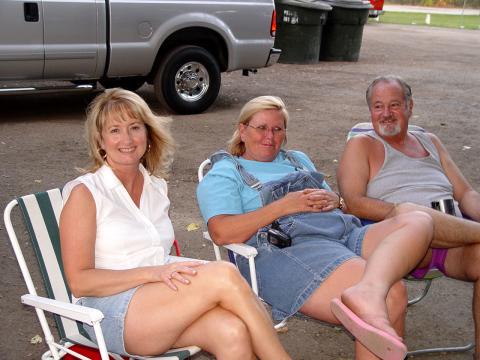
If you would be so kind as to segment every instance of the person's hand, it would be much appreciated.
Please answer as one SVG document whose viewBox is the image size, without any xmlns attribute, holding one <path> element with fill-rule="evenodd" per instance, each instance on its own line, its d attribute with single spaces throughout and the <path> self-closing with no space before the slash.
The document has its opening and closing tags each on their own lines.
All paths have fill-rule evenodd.
<svg viewBox="0 0 480 360">
<path fill-rule="evenodd" d="M 323 189 L 303 189 L 305 190 L 288 193 L 284 198 L 278 201 L 282 201 L 287 213 L 308 212 L 327 212 L 339 207 L 339 198 L 336 193 Z"/>
<path fill-rule="evenodd" d="M 308 194 L 308 198 L 307 202 L 313 209 L 317 209 L 324 212 L 330 211 L 339 207 L 340 205 L 340 199 L 339 195 L 334 192 L 323 189 L 306 189 L 302 191 L 304 194 Z"/>
<path fill-rule="evenodd" d="M 282 206 L 285 210 L 287 214 L 302 212 L 322 212 L 331 210 L 338 207 L 338 197 L 336 193 L 322 189 L 307 189 L 300 191 L 288 193 L 285 197 L 279 200 L 283 203 Z"/>
<path fill-rule="evenodd" d="M 183 284 L 188 285 L 191 281 L 184 275 L 193 276 L 197 274 L 197 272 L 194 268 L 204 264 L 204 262 L 198 261 L 186 261 L 182 262 L 176 262 L 168 264 L 157 266 L 153 268 L 153 281 L 162 281 L 173 290 L 177 291 L 178 289 L 174 282 L 177 281 Z"/>
</svg>

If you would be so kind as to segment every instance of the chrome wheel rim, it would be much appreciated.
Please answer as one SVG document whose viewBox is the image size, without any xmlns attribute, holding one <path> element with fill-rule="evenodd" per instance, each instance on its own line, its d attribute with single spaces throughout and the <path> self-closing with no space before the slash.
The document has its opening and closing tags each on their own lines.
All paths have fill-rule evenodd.
<svg viewBox="0 0 480 360">
<path fill-rule="evenodd" d="M 209 76 L 206 68 L 201 63 L 195 62 L 188 62 L 181 67 L 177 72 L 175 76 L 175 89 L 178 95 L 184 100 L 188 102 L 192 102 L 197 101 L 203 97 L 209 88 Z"/>
</svg>

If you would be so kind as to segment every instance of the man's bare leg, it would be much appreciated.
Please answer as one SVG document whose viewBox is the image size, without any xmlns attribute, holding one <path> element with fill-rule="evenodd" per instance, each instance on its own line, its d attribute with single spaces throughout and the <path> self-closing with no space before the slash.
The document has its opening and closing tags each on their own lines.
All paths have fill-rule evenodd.
<svg viewBox="0 0 480 360">
<path fill-rule="evenodd" d="M 473 294 L 472 307 L 475 331 L 475 359 L 480 360 L 480 265 L 480 244 L 450 249 L 445 262 L 445 267 L 447 276 L 456 279 L 466 281 L 473 282 Z"/>
<path fill-rule="evenodd" d="M 422 211 L 427 213 L 432 217 L 434 224 L 434 237 L 431 246 L 435 248 L 450 248 L 476 244 L 480 244 L 480 223 L 449 215 L 433 209 L 412 203 L 403 203 L 396 206 L 386 217 L 389 218 L 403 213 L 407 213 L 413 211 Z"/>
</svg>

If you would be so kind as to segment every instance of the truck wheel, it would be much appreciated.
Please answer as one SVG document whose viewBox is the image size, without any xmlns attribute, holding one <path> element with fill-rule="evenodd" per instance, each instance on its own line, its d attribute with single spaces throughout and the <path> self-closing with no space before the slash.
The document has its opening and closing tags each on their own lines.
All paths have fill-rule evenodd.
<svg viewBox="0 0 480 360">
<path fill-rule="evenodd" d="M 207 109 L 215 100 L 218 94 L 220 88 L 221 78 L 220 70 L 216 60 L 208 51 L 203 48 L 196 46 L 182 46 L 172 50 L 165 58 L 162 62 L 156 75 L 154 81 L 155 94 L 160 103 L 175 112 L 182 114 L 192 114 L 199 113 Z"/>
<path fill-rule="evenodd" d="M 107 88 L 111 88 L 120 87 L 126 90 L 135 91 L 139 89 L 145 82 L 145 78 L 141 77 L 132 77 L 130 78 L 121 78 L 103 79 L 99 81 L 102 86 L 107 89 Z"/>
</svg>

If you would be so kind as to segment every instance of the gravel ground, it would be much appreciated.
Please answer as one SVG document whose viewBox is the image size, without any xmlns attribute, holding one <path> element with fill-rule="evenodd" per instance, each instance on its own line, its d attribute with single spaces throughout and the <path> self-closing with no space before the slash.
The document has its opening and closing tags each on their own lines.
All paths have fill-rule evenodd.
<svg viewBox="0 0 480 360">
<path fill-rule="evenodd" d="M 364 100 L 364 92 L 370 80 L 379 74 L 396 73 L 408 80 L 413 87 L 415 104 L 413 121 L 440 136 L 460 168 L 476 189 L 480 189 L 478 124 L 480 38 L 476 31 L 376 24 L 366 25 L 360 59 L 357 63 L 337 62 L 324 62 L 313 65 L 276 65 L 247 78 L 237 72 L 224 75 L 222 88 L 217 102 L 205 114 L 189 116 L 174 116 L 173 131 L 179 145 L 173 172 L 169 185 L 172 204 L 171 214 L 182 250 L 186 256 L 213 259 L 213 254 L 208 244 L 201 239 L 201 230 L 205 228 L 194 198 L 197 167 L 211 152 L 223 147 L 232 131 L 236 116 L 244 103 L 256 95 L 273 94 L 284 98 L 291 113 L 292 122 L 289 131 L 289 148 L 298 149 L 310 154 L 317 167 L 324 171 L 330 183 L 336 188 L 335 171 L 349 128 L 356 122 L 368 120 L 368 112 Z M 86 150 L 82 136 L 85 107 L 90 96 L 79 94 L 0 96 L 0 204 L 2 208 L 16 196 L 60 186 L 77 175 L 75 168 L 86 165 Z M 406 341 L 410 349 L 438 344 L 456 344 L 473 338 L 473 324 L 470 313 L 472 285 L 447 279 L 436 280 L 429 297 L 408 311 Z M 37 359 L 46 348 L 45 343 L 31 344 L 30 340 L 41 331 L 36 321 L 34 312 L 20 304 L 19 297 L 26 291 L 3 225 L 0 223 L 0 262 L 1 278 L 0 309 L 3 322 L 0 332 L 0 352 L 5 359 Z M 294 359 L 353 359 L 353 342 L 343 331 L 308 320 L 296 318 L 289 322 L 288 331 L 279 336 Z M 139 91 L 157 112 L 163 112 L 154 99 L 152 88 L 145 86 Z M 453 355 L 441 354 L 423 358 L 448 359 L 472 359 L 471 353 Z M 26 242 L 28 264 L 35 269 L 30 247 Z M 200 225 L 200 230 L 189 232 L 185 228 L 192 222 Z M 211 359 L 207 354 L 199 354 L 196 359 Z M 412 293 L 418 290 L 418 284 L 409 285 Z"/>
</svg>

